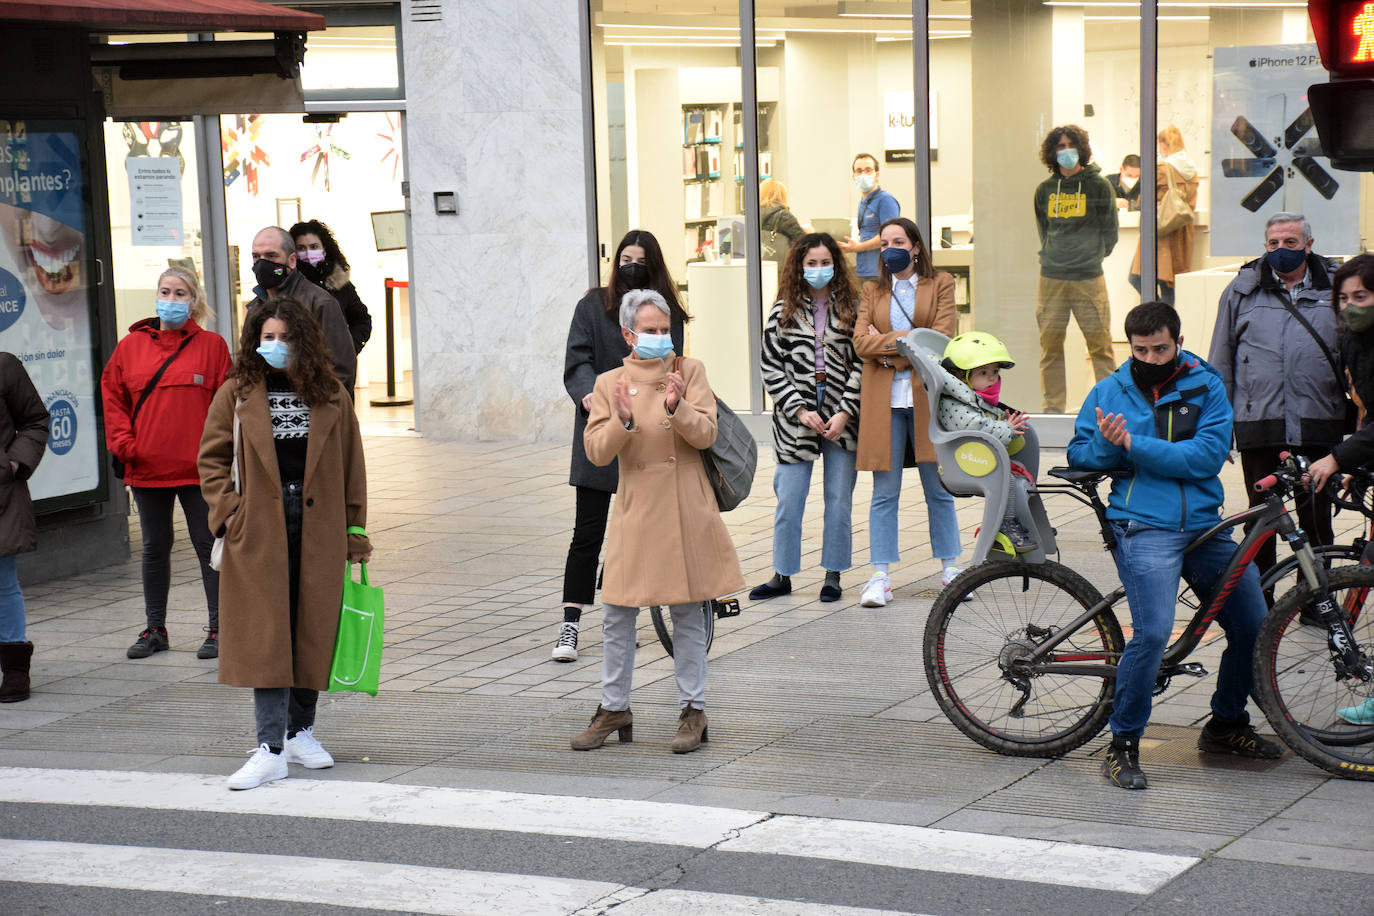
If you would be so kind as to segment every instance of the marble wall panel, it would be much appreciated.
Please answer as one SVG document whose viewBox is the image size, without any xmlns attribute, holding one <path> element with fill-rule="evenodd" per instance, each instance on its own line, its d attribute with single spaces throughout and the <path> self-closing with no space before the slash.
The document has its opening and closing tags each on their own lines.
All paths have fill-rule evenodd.
<svg viewBox="0 0 1374 916">
<path fill-rule="evenodd" d="M 562 385 L 563 358 L 571 310 L 588 285 L 577 8 L 570 0 L 448 0 L 442 22 L 405 22 L 406 122 L 411 194 L 414 270 L 411 282 L 420 395 L 416 416 L 423 434 L 444 438 L 567 439 L 573 411 Z M 455 191 L 461 212 L 455 216 L 434 214 L 433 192 Z"/>
</svg>

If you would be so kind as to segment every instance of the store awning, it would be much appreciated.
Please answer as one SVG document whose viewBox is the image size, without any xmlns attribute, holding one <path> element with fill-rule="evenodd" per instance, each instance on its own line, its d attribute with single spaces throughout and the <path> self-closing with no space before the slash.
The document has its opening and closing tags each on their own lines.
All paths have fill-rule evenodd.
<svg viewBox="0 0 1374 916">
<path fill-rule="evenodd" d="M 251 0 L 0 0 L 0 21 L 14 21 L 80 28 L 95 32 L 310 31 L 325 29 L 324 16 Z"/>
</svg>

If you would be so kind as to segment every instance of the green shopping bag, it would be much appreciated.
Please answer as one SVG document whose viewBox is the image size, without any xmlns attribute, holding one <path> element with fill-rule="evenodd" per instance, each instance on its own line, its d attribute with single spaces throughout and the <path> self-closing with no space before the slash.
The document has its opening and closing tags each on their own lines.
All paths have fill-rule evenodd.
<svg viewBox="0 0 1374 916">
<path fill-rule="evenodd" d="M 364 692 L 375 697 L 378 691 L 384 624 L 384 598 L 382 589 L 370 586 L 366 562 L 361 563 L 361 582 L 354 581 L 351 562 L 347 564 L 336 643 L 328 688 L 330 692 L 347 691 Z M 348 533 L 366 534 L 360 528 L 352 527 Z"/>
</svg>

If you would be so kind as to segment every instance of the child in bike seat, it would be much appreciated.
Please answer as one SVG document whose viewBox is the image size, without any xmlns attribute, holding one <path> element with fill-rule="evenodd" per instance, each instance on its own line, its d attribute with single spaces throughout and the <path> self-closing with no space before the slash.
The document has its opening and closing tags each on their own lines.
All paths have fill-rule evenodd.
<svg viewBox="0 0 1374 916">
<path fill-rule="evenodd" d="M 991 435 L 1004 445 L 1009 456 L 1019 455 L 1028 442 L 1023 434 L 1027 423 L 1027 416 L 999 402 L 1001 386 L 1000 369 L 1014 366 L 1005 345 L 994 336 L 983 332 L 974 331 L 958 335 L 948 342 L 941 361 L 942 383 L 937 419 L 941 427 L 949 431 L 980 430 Z M 1006 512 L 1000 529 L 1018 554 L 1036 550 L 1039 546 L 1026 523 L 1017 517 L 1015 507 L 1026 502 L 1014 497 L 1034 484 L 1034 478 L 1022 463 L 1012 460 L 1011 464 L 1013 492 L 1009 494 Z"/>
</svg>

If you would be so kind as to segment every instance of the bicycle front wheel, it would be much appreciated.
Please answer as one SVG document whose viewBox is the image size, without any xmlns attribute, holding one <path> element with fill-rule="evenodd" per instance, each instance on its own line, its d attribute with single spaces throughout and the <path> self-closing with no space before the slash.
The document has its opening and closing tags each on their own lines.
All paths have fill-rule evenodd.
<svg viewBox="0 0 1374 916">
<path fill-rule="evenodd" d="M 1081 746 L 1100 732 L 1110 715 L 1114 686 L 1114 673 L 1071 673 L 1024 665 L 1024 659 L 1101 600 L 1100 592 L 1081 576 L 1056 562 L 1037 564 L 988 562 L 966 571 L 941 592 L 931 611 L 925 631 L 924 648 L 926 675 L 935 698 L 952 723 L 974 741 L 999 753 L 1016 756 L 1057 756 Z M 1122 631 L 1111 609 L 1104 609 L 1063 640 L 1043 661 L 1048 664 L 1116 665 L 1123 647 Z"/>
<path fill-rule="evenodd" d="M 1254 661 L 1256 698 L 1272 726 L 1288 746 L 1313 764 L 1340 777 L 1374 781 L 1374 724 L 1357 724 L 1341 717 L 1341 712 L 1358 721 L 1363 717 L 1356 711 L 1374 709 L 1374 680 L 1366 679 L 1374 667 L 1374 566 L 1355 566 L 1332 569 L 1329 578 L 1330 595 L 1347 621 L 1355 642 L 1354 652 L 1363 662 L 1353 670 L 1340 662 L 1327 626 L 1318 623 L 1317 596 L 1304 586 L 1279 600 L 1263 622 L 1256 643 Z"/>
<path fill-rule="evenodd" d="M 651 606 L 650 611 L 651 618 L 656 635 L 668 655 L 672 657 L 674 652 L 672 635 L 666 618 L 671 615 L 665 606 Z M 711 602 L 707 601 L 700 604 L 703 615 L 706 633 L 706 646 L 708 653 L 713 642 L 715 621 L 715 617 Z"/>
</svg>

